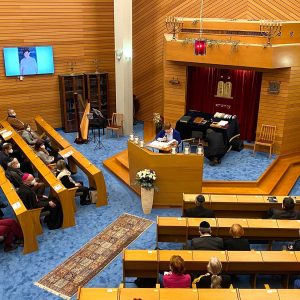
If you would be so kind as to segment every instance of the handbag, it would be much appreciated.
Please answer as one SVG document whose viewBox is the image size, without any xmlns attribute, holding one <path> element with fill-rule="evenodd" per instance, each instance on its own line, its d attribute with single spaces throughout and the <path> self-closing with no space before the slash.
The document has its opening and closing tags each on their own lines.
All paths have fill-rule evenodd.
<svg viewBox="0 0 300 300">
<path fill-rule="evenodd" d="M 97 190 L 93 189 L 90 189 L 89 192 L 89 196 L 91 203 L 95 203 L 94 204 L 97 202 L 98 198 L 98 194 Z"/>
</svg>

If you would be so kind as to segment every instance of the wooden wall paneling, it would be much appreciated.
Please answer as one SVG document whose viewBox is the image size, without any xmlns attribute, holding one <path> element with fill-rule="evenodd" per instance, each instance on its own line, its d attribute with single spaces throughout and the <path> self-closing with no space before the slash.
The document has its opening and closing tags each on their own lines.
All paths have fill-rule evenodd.
<svg viewBox="0 0 300 300">
<path fill-rule="evenodd" d="M 288 86 L 288 101 L 286 111 L 286 116 L 284 129 L 283 134 L 282 149 L 281 153 L 291 153 L 299 151 L 300 147 L 300 123 L 299 119 L 300 113 L 300 99 L 299 95 L 300 77 L 300 66 L 290 68 L 290 80 Z"/>
<path fill-rule="evenodd" d="M 75 72 L 92 72 L 96 70 L 92 60 L 97 57 L 100 61 L 100 70 L 109 72 L 109 96 L 112 104 L 110 109 L 114 111 L 115 101 L 114 53 L 113 0 L 96 0 L 92 1 L 80 0 L 54 0 L 47 3 L 35 0 L 29 0 L 25 3 L 20 5 L 20 1 L 14 0 L 10 1 L 2 1 L 0 8 L 0 25 L 2 29 L 0 40 L 0 48 L 6 47 L 52 45 L 54 54 L 55 75 L 48 75 L 26 76 L 23 82 L 13 77 L 5 77 L 3 55 L 0 56 L 0 91 L 3 96 L 0 106 L 1 118 L 6 117 L 6 111 L 10 106 L 15 109 L 19 118 L 34 125 L 33 116 L 40 114 L 54 127 L 61 127 L 60 112 L 58 74 L 63 74 L 71 72 L 67 64 L 71 60 L 76 60 Z"/>
</svg>

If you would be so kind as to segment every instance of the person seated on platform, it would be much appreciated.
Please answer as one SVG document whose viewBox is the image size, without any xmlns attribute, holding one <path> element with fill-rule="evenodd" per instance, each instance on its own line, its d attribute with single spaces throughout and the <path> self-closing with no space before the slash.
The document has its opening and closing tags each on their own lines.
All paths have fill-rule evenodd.
<svg viewBox="0 0 300 300">
<path fill-rule="evenodd" d="M 80 197 L 80 204 L 83 205 L 88 205 L 92 202 L 88 199 L 89 195 L 89 188 L 84 186 L 82 182 L 75 182 L 71 176 L 71 172 L 67 169 L 67 165 L 65 161 L 61 159 L 57 162 L 56 166 L 57 172 L 57 177 L 67 189 L 78 187 L 77 192 L 82 193 Z"/>
<path fill-rule="evenodd" d="M 212 257 L 209 261 L 207 267 L 207 269 L 208 273 L 199 276 L 198 278 L 194 279 L 193 283 L 196 284 L 197 288 L 229 288 L 231 284 L 231 279 L 229 275 L 222 274 L 222 264 L 218 258 L 216 257 Z"/>
<path fill-rule="evenodd" d="M 5 173 L 6 176 L 12 184 L 13 184 L 15 188 L 19 188 L 22 184 L 22 178 L 24 174 L 21 170 L 19 161 L 15 158 L 14 158 L 9 165 Z M 37 194 L 38 198 L 42 198 L 44 194 L 45 190 L 45 184 L 42 182 L 40 182 L 39 178 L 34 178 L 34 183 L 32 187 L 32 190 Z"/>
<path fill-rule="evenodd" d="M 271 208 L 266 212 L 266 218 L 273 219 L 281 219 L 292 220 L 296 220 L 300 219 L 300 212 L 295 210 L 295 203 L 293 198 L 291 197 L 286 197 L 283 199 L 282 208 L 283 209 L 279 209 Z"/>
<path fill-rule="evenodd" d="M 190 288 L 191 286 L 191 276 L 188 274 L 184 274 L 185 272 L 184 261 L 182 257 L 177 255 L 173 255 L 170 260 L 170 272 L 165 272 L 163 278 L 163 287 L 168 288 Z"/>
<path fill-rule="evenodd" d="M 8 115 L 6 120 L 15 130 L 20 131 L 25 130 L 24 123 L 16 117 L 16 112 L 12 109 L 8 109 L 7 113 Z"/>
<path fill-rule="evenodd" d="M 22 230 L 20 226 L 14 219 L 8 218 L 6 219 L 0 219 L 0 236 L 4 236 L 4 251 L 7 252 L 11 251 L 17 248 L 17 244 L 22 245 L 23 243 L 23 235 Z"/>
<path fill-rule="evenodd" d="M 214 218 L 215 216 L 215 214 L 213 210 L 208 209 L 203 206 L 205 201 L 205 197 L 202 195 L 198 195 L 195 200 L 195 204 L 196 206 L 185 210 L 184 213 L 183 217 L 188 217 L 199 218 L 203 217 L 204 218 Z"/>
<path fill-rule="evenodd" d="M 222 133 L 218 132 L 216 132 L 213 130 L 209 128 L 206 132 L 206 136 L 205 141 L 207 142 L 207 146 L 204 147 L 204 156 L 209 159 L 210 163 L 210 165 L 214 166 L 215 164 L 219 164 L 221 163 L 221 159 L 226 153 L 226 148 L 224 143 L 224 139 Z"/>
<path fill-rule="evenodd" d="M 171 123 L 167 122 L 168 123 L 165 123 L 162 130 L 157 134 L 155 139 L 162 142 L 169 142 L 173 140 L 176 140 L 176 143 L 179 144 L 181 143 L 181 138 L 180 133 L 176 130 L 172 128 Z"/>
<path fill-rule="evenodd" d="M 59 201 L 54 198 L 48 198 L 46 195 L 39 199 L 36 194 L 32 189 L 32 187 L 35 183 L 33 175 L 25 173 L 22 178 L 22 184 L 17 192 L 20 198 L 27 209 L 43 208 L 42 212 L 47 211 L 51 213 L 45 217 L 44 220 L 50 230 L 57 229 L 61 227 L 63 220 L 63 215 L 61 206 Z"/>
<path fill-rule="evenodd" d="M 192 239 L 191 244 L 191 249 L 196 250 L 223 250 L 224 248 L 223 239 L 219 237 L 213 237 L 211 234 L 211 229 L 210 225 L 207 221 L 203 221 L 200 223 L 199 230 L 200 236 L 201 237 Z"/>
<path fill-rule="evenodd" d="M 233 238 L 228 239 L 224 241 L 224 246 L 225 250 L 236 251 L 250 251 L 249 241 L 245 238 L 243 237 L 244 233 L 244 231 L 243 227 L 239 224 L 233 224 L 230 229 L 229 232 L 232 237 Z"/>
</svg>

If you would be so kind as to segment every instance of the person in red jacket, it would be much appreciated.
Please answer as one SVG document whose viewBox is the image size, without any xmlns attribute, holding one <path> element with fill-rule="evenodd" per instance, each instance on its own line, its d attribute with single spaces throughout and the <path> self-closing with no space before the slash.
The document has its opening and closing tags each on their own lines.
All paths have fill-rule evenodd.
<svg viewBox="0 0 300 300">
<path fill-rule="evenodd" d="M 185 271 L 184 262 L 183 258 L 181 256 L 173 255 L 170 260 L 170 269 L 171 271 L 167 273 L 163 276 L 163 286 L 166 288 L 190 288 L 191 286 L 191 276 L 188 274 L 184 274 Z"/>
</svg>

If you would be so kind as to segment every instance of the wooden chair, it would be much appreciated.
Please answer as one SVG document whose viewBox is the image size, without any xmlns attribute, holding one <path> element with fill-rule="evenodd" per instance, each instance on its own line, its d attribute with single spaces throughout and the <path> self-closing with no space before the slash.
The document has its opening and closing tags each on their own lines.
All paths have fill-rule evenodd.
<svg viewBox="0 0 300 300">
<path fill-rule="evenodd" d="M 258 140 L 256 140 L 254 145 L 253 154 L 255 154 L 256 146 L 259 145 L 269 147 L 269 158 L 270 156 L 271 158 L 273 145 L 275 141 L 275 138 L 276 126 L 262 124 L 261 130 L 260 133 Z"/>
<path fill-rule="evenodd" d="M 123 129 L 124 115 L 120 113 L 113 113 L 111 119 L 108 119 L 108 125 L 106 128 L 107 132 L 106 133 L 106 137 L 108 137 L 108 132 L 110 129 L 112 133 L 115 131 L 117 135 L 118 138 L 119 136 L 120 131 L 122 136 L 123 134 Z"/>
</svg>

